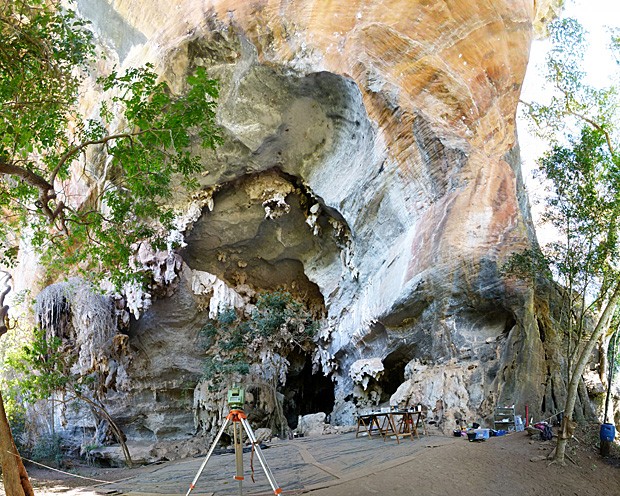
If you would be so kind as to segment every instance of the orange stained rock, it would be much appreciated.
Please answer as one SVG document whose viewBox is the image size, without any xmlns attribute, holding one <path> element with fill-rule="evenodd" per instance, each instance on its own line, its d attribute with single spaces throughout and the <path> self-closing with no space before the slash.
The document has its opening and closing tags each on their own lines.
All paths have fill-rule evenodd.
<svg viewBox="0 0 620 496">
<path fill-rule="evenodd" d="M 306 0 L 302 1 L 266 0 L 186 0 L 182 1 L 156 0 L 117 0 L 113 5 L 132 25 L 147 36 L 169 43 L 179 43 L 184 38 L 189 38 L 215 20 L 248 37 L 257 48 L 263 63 L 290 66 L 293 59 L 306 64 L 309 71 L 325 70 L 355 79 L 371 111 L 377 106 L 370 103 L 374 90 L 368 79 L 379 73 L 383 85 L 393 89 L 397 105 L 407 111 L 432 117 L 435 128 L 455 134 L 477 145 L 489 143 L 488 124 L 483 125 L 481 137 L 477 131 L 490 110 L 497 107 L 506 122 L 496 126 L 496 138 L 501 150 L 488 150 L 503 155 L 507 142 L 514 142 L 514 115 L 529 53 L 535 2 L 523 0 Z M 370 118 L 379 118 L 382 110 L 377 108 Z"/>
<path fill-rule="evenodd" d="M 415 189 L 425 168 L 413 130 L 417 119 L 421 118 L 442 143 L 467 155 L 467 164 L 459 173 L 459 195 L 447 194 L 429 207 L 417 221 L 419 237 L 414 243 L 426 248 L 412 247 L 411 270 L 421 270 L 438 257 L 450 252 L 450 239 L 474 250 L 488 249 L 499 240 L 523 235 L 516 195 L 516 177 L 503 158 L 516 144 L 515 115 L 522 82 L 525 74 L 536 13 L 534 0 L 245 0 L 149 0 L 117 0 L 113 5 L 125 19 L 148 38 L 153 58 L 217 29 L 231 37 L 244 36 L 255 46 L 261 63 L 306 73 L 327 71 L 353 79 L 361 92 L 366 111 L 377 132 L 376 146 L 396 166 L 405 188 Z M 472 239 L 463 239 L 463 231 L 474 231 L 479 227 L 485 234 L 471 234 Z M 468 218 L 461 217 L 466 210 L 472 211 Z"/>
</svg>

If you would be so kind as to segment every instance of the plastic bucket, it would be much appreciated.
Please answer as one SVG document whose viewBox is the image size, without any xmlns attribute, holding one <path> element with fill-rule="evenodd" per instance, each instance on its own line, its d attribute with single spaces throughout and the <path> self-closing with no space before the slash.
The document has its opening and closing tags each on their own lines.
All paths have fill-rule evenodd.
<svg viewBox="0 0 620 496">
<path fill-rule="evenodd" d="M 600 430 L 600 438 L 602 441 L 606 441 L 610 442 L 614 440 L 615 436 L 615 428 L 614 424 L 609 423 L 605 423 L 601 425 Z"/>
</svg>

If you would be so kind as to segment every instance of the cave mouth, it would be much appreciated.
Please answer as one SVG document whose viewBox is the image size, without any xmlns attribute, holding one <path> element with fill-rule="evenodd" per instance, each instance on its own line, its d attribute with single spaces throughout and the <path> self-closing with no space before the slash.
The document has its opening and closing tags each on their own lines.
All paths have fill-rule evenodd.
<svg viewBox="0 0 620 496">
<path fill-rule="evenodd" d="M 323 280 L 326 273 L 341 269 L 341 252 L 349 229 L 338 213 L 328 208 L 295 178 L 275 168 L 265 172 L 245 176 L 224 186 L 213 196 L 213 210 L 205 210 L 185 238 L 187 245 L 180 253 L 190 269 L 212 273 L 241 294 L 251 295 L 262 292 L 285 291 L 304 304 L 317 319 L 325 316 L 325 304 L 322 289 L 317 282 Z"/>
<path fill-rule="evenodd" d="M 405 382 L 405 367 L 411 360 L 414 355 L 412 347 L 401 347 L 387 355 L 383 361 L 384 371 L 377 381 L 381 391 L 381 403 L 389 401 L 391 397 L 397 390 L 400 385 Z"/>
<path fill-rule="evenodd" d="M 335 402 L 334 384 L 332 380 L 321 372 L 312 373 L 313 365 L 311 356 L 294 350 L 287 358 L 291 364 L 288 372 L 285 386 L 281 390 L 283 397 L 283 413 L 291 430 L 297 428 L 299 416 L 321 412 L 330 415 L 333 410 Z"/>
</svg>

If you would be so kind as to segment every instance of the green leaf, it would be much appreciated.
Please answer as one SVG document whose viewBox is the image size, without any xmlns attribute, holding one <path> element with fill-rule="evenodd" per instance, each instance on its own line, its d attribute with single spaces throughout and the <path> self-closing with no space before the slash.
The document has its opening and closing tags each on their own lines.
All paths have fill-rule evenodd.
<svg viewBox="0 0 620 496">
<path fill-rule="evenodd" d="M 89 25 L 69 9 L 60 9 L 57 2 L 14 0 L 5 4 L 0 12 L 0 26 L 3 42 L 0 58 L 0 168 L 18 165 L 29 173 L 16 176 L 0 174 L 0 203 L 9 218 L 0 234 L 1 241 L 17 236 L 25 229 L 32 231 L 32 242 L 50 269 L 50 276 L 81 270 L 93 278 L 107 275 L 119 283 L 129 279 L 146 280 L 130 266 L 131 246 L 142 241 L 161 247 L 165 231 L 171 228 L 173 215 L 169 206 L 173 183 L 195 188 L 199 185 L 195 176 L 203 168 L 199 154 L 193 153 L 192 146 L 199 143 L 205 148 L 213 148 L 222 141 L 215 120 L 215 111 L 218 83 L 208 78 L 203 67 L 188 77 L 186 93 L 174 95 L 150 65 L 114 71 L 96 80 L 103 93 L 98 117 L 86 119 L 78 113 L 79 90 L 96 60 L 92 34 Z M 106 165 L 107 177 L 98 179 L 105 188 L 102 194 L 88 198 L 84 205 L 68 207 L 61 202 L 64 185 L 77 161 L 88 152 Z M 54 183 L 47 192 L 40 189 L 47 180 Z M 6 251 L 2 259 L 11 260 L 14 252 Z M 123 122 L 123 128 L 110 127 L 117 122 Z M 47 213 L 57 211 L 55 218 Z"/>
</svg>

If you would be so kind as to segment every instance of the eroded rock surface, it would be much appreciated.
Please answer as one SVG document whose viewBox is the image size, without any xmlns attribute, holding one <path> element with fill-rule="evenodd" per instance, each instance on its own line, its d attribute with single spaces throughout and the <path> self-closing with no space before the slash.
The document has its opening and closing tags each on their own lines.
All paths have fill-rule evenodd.
<svg viewBox="0 0 620 496">
<path fill-rule="evenodd" d="M 192 390 L 200 378 L 202 350 L 197 345 L 197 331 L 209 316 L 209 298 L 218 294 L 235 306 L 259 291 L 284 288 L 303 299 L 324 322 L 314 358 L 315 368 L 333 381 L 335 398 L 331 422 L 351 423 L 356 408 L 380 403 L 423 404 L 431 417 L 450 430 L 452 419 L 488 417 L 498 402 L 545 410 L 542 398 L 553 393 L 530 289 L 500 276 L 499 268 L 510 253 L 528 245 L 533 233 L 521 180 L 514 119 L 536 14 L 534 1 L 349 1 L 221 1 L 147 2 L 135 0 L 77 2 L 120 64 L 153 62 L 177 91 L 182 91 L 184 78 L 199 65 L 221 81 L 218 117 L 226 142 L 213 154 L 203 154 L 208 174 L 200 175 L 203 211 L 185 235 L 184 264 L 174 295 L 158 302 L 132 326 L 130 336 L 135 355 L 129 374 L 133 384 L 117 404 L 131 435 L 156 439 L 193 433 Z M 369 374 L 350 372 L 361 363 L 376 363 Z M 186 210 L 190 201 L 180 196 L 175 200 Z"/>
</svg>

